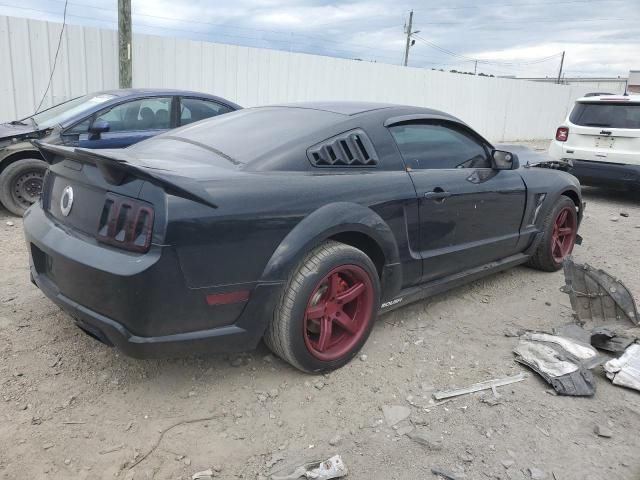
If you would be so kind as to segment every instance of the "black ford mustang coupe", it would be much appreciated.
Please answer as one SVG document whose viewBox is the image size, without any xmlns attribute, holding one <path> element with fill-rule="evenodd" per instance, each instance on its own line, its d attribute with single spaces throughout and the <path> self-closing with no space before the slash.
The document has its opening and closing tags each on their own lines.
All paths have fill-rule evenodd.
<svg viewBox="0 0 640 480">
<path fill-rule="evenodd" d="M 517 154 L 498 150 L 458 119 L 431 109 L 367 103 L 309 103 L 246 109 L 170 131 L 123 150 L 93 150 L 38 144 L 51 166 L 45 178 L 42 199 L 26 212 L 24 223 L 33 281 L 47 296 L 73 316 L 78 326 L 98 339 L 136 357 L 244 350 L 255 347 L 262 338 L 276 354 L 305 372 L 322 372 L 342 366 L 358 352 L 368 337 L 377 314 L 523 262 L 546 271 L 557 270 L 574 245 L 583 210 L 579 182 L 569 174 L 556 170 L 519 165 Z"/>
</svg>

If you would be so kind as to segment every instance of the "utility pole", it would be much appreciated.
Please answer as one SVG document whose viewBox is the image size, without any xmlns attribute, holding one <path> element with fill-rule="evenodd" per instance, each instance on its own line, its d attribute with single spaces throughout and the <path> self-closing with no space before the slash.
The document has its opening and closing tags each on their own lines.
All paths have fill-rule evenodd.
<svg viewBox="0 0 640 480">
<path fill-rule="evenodd" d="M 478 62 L 479 61 L 475 60 L 474 69 L 474 75 L 478 74 L 477 73 L 477 66 Z"/>
<path fill-rule="evenodd" d="M 132 31 L 131 8 L 131 0 L 118 0 L 118 36 L 119 58 L 119 88 L 132 88 Z"/>
<path fill-rule="evenodd" d="M 409 19 L 408 26 L 409 27 L 405 26 L 405 32 L 407 35 L 405 52 L 404 59 L 404 66 L 408 66 L 408 62 L 409 50 L 412 43 L 411 36 L 411 35 L 416 32 L 412 32 L 413 9 L 409 15 Z"/>
<path fill-rule="evenodd" d="M 562 52 L 562 53 L 559 71 L 557 79 L 557 84 L 559 84 L 561 83 L 561 79 L 563 67 L 564 59 L 565 55 L 565 51 Z"/>
</svg>

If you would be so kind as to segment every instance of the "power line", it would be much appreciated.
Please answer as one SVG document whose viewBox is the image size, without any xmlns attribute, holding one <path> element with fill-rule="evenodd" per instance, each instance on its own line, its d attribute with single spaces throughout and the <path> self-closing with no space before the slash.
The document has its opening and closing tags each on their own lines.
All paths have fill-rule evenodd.
<svg viewBox="0 0 640 480">
<path fill-rule="evenodd" d="M 516 3 L 498 4 L 486 3 L 470 5 L 445 7 L 435 7 L 431 10 L 429 10 L 429 14 L 433 14 L 434 12 L 446 10 L 456 10 L 469 9 L 499 7 L 517 7 L 519 8 L 524 7 L 546 5 L 571 4 L 600 3 L 602 3 L 602 0 L 561 0 L 557 1 L 532 2 L 522 3 Z M 627 1 L 625 0 L 608 0 L 611 1 Z"/>
<path fill-rule="evenodd" d="M 262 29 L 206 22 L 202 21 L 135 13 L 133 17 L 145 17 L 170 21 L 204 25 L 216 28 L 216 32 L 210 32 L 182 29 L 137 21 L 134 26 L 144 27 L 148 29 L 160 29 L 171 31 L 187 33 L 192 38 L 194 34 L 207 37 L 219 42 L 219 37 L 238 39 L 271 44 L 290 45 L 294 35 L 298 37 L 298 43 L 303 39 L 313 40 L 318 44 L 314 47 L 319 49 L 324 53 L 312 52 L 316 54 L 331 54 L 327 52 L 337 52 L 339 57 L 344 54 L 344 58 L 352 58 L 362 56 L 362 50 L 369 51 L 380 47 L 334 40 L 322 36 L 296 33 L 277 30 Z M 414 34 L 414 37 L 441 52 L 463 63 L 478 61 L 483 66 L 497 65 L 508 68 L 514 71 L 519 71 L 514 66 L 529 66 L 544 62 L 557 57 L 560 53 L 546 57 L 523 62 L 509 62 L 475 59 L 453 52 Z M 80 4 L 66 0 L 53 0 L 65 3 L 65 16 L 113 25 L 117 21 L 66 13 L 66 4 L 73 5 L 101 10 L 116 15 L 114 10 L 91 5 Z M 247 36 L 219 32 L 219 29 L 245 30 L 277 35 L 287 35 L 289 39 Z M 456 63 L 440 63 L 429 61 L 430 57 L 420 55 L 416 52 L 411 56 L 420 60 L 421 65 L 432 65 L 444 67 L 456 66 Z M 15 6 L 0 3 L 1 6 L 57 15 L 57 12 Z M 373 58 L 397 65 L 397 60 L 392 57 L 388 55 L 382 55 L 375 53 Z M 348 47 L 353 47 L 351 51 L 328 46 L 322 43 L 337 44 Z M 299 48 L 294 51 L 303 53 L 304 49 Z M 444 24 L 438 21 L 433 24 Z M 492 68 L 495 72 L 499 70 Z"/>
<path fill-rule="evenodd" d="M 41 100 L 36 109 L 34 114 L 39 112 L 42 105 L 50 88 L 57 63 L 58 56 L 60 51 L 63 35 L 65 29 L 68 4 L 68 0 L 65 0 L 65 3 L 63 13 L 63 21 L 59 37 L 56 51 L 53 64 L 47 86 Z"/>
<path fill-rule="evenodd" d="M 177 32 L 188 33 L 191 37 L 195 34 L 217 39 L 221 37 L 286 45 L 290 45 L 291 39 L 282 39 L 229 34 L 229 33 L 199 31 L 191 29 L 189 30 L 146 23 L 136 21 L 134 26 Z M 160 18 L 188 23 L 194 23 L 206 25 L 218 28 L 232 29 L 234 30 L 241 29 L 287 36 L 294 35 L 299 37 L 342 45 L 358 47 L 362 49 L 370 50 L 375 47 L 368 45 L 356 44 L 331 40 L 319 36 L 300 34 L 299 33 L 243 27 L 228 26 L 220 24 L 215 24 L 204 22 L 192 21 L 162 17 L 137 14 L 134 13 L 134 17 L 145 17 Z M 93 22 L 105 23 L 112 26 L 118 22 L 113 19 L 91 17 L 68 13 L 67 17 L 79 19 L 90 20 Z M 354 51 L 349 51 L 324 45 L 319 45 L 324 51 L 337 52 L 345 55 L 349 58 L 359 54 Z M 32 8 L 8 5 L 0 3 L 0 6 L 4 6 L 16 9 L 48 14 L 56 14 L 57 12 Z M 389 56 L 383 56 L 378 54 L 375 58 L 383 59 L 391 63 L 397 62 Z M 68 3 L 71 5 L 78 5 L 71 2 Z M 111 13 L 115 14 L 116 12 L 108 10 Z M 303 50 L 295 50 L 300 52 Z"/>
<path fill-rule="evenodd" d="M 519 66 L 532 65 L 545 62 L 562 54 L 558 53 L 546 57 L 520 62 L 505 62 L 499 61 L 478 59 L 465 56 L 451 51 L 434 43 L 429 41 L 418 35 L 414 34 L 413 36 L 419 40 L 443 53 L 460 59 L 467 62 L 476 62 L 487 65 L 512 66 Z"/>
</svg>

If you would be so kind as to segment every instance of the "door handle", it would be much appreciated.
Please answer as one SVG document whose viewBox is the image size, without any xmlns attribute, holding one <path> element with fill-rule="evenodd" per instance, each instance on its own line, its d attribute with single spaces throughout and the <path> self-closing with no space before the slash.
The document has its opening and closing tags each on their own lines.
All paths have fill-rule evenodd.
<svg viewBox="0 0 640 480">
<path fill-rule="evenodd" d="M 441 189 L 436 189 L 433 191 L 427 192 L 424 194 L 424 198 L 434 200 L 442 200 L 451 196 L 451 192 L 445 191 Z"/>
</svg>

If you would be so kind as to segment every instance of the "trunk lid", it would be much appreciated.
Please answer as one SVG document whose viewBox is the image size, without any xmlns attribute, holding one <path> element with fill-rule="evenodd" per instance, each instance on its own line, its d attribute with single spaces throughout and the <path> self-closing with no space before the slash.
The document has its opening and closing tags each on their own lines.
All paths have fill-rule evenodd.
<svg viewBox="0 0 640 480">
<path fill-rule="evenodd" d="M 148 251 L 152 232 L 154 243 L 161 243 L 165 222 L 167 194 L 183 197 L 216 208 L 209 194 L 201 186 L 196 179 L 179 175 L 174 171 L 151 166 L 133 157 L 124 150 L 103 150 L 99 152 L 34 142 L 51 166 L 45 178 L 42 197 L 42 208 L 60 224 L 105 243 L 132 251 Z"/>
</svg>

